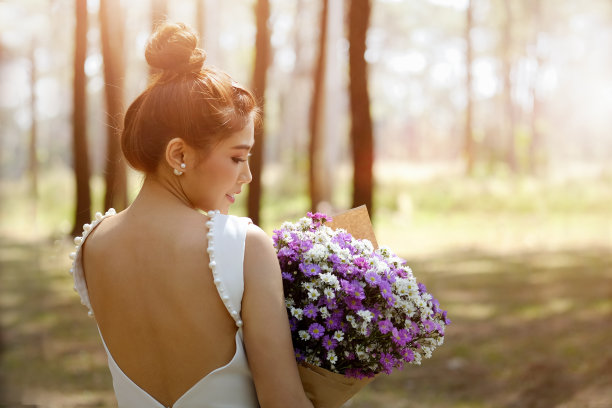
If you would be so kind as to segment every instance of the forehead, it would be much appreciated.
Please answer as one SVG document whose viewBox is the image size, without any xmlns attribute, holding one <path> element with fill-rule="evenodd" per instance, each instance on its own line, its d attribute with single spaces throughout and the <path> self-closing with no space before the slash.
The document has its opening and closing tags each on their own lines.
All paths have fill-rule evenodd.
<svg viewBox="0 0 612 408">
<path fill-rule="evenodd" d="M 226 149 L 230 149 L 238 151 L 243 150 L 248 150 L 253 146 L 254 142 L 254 128 L 251 120 L 243 129 L 236 132 L 232 133 L 220 143 L 219 147 Z"/>
</svg>

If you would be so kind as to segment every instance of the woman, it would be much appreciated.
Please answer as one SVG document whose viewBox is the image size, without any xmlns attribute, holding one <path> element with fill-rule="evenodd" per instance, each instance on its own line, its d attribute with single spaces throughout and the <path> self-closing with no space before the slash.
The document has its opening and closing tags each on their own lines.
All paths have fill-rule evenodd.
<svg viewBox="0 0 612 408">
<path fill-rule="evenodd" d="M 280 270 L 270 238 L 247 219 L 227 215 L 229 208 L 244 185 L 252 181 L 247 159 L 254 142 L 254 127 L 259 125 L 259 112 L 253 95 L 222 72 L 203 66 L 205 53 L 197 47 L 197 35 L 183 24 L 166 23 L 157 29 L 144 52 L 148 63 L 161 71 L 146 90 L 132 103 L 126 114 L 121 143 L 124 155 L 131 166 L 146 173 L 142 189 L 130 207 L 117 215 L 111 210 L 87 226 L 82 238 L 76 238 L 77 250 L 72 254 L 75 288 L 95 319 L 107 354 L 119 407 L 257 407 L 313 407 L 303 391 L 295 361 L 284 303 Z"/>
</svg>

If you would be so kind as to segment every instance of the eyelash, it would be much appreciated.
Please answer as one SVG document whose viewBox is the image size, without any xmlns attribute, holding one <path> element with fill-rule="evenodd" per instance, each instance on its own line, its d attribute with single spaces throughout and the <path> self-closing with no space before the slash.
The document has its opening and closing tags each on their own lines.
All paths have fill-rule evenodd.
<svg viewBox="0 0 612 408">
<path fill-rule="evenodd" d="M 247 159 L 244 159 L 237 157 L 232 158 L 233 161 L 238 164 L 239 163 L 243 162 L 247 162 L 248 160 L 251 156 L 250 152 L 247 156 Z"/>
</svg>

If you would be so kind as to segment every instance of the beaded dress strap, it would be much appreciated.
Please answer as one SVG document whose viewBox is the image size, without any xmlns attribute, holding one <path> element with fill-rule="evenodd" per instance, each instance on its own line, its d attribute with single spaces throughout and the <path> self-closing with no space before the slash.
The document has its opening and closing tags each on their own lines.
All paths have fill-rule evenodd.
<svg viewBox="0 0 612 408">
<path fill-rule="evenodd" d="M 215 259 L 215 222 L 216 216 L 220 214 L 220 210 L 215 210 L 204 213 L 211 219 L 206 222 L 208 229 L 207 235 L 208 241 L 207 251 L 209 256 L 209 266 L 213 276 L 213 280 L 219 294 L 224 304 L 230 315 L 234 320 L 238 328 L 242 328 L 243 324 L 240 314 L 233 305 L 228 291 L 223 282 L 217 270 L 217 263 Z"/>
<path fill-rule="evenodd" d="M 100 212 L 95 213 L 95 219 L 89 224 L 84 224 L 83 229 L 83 234 L 74 238 L 75 250 L 68 255 L 73 260 L 70 273 L 73 276 L 74 282 L 73 290 L 80 295 L 81 303 L 88 308 L 88 314 L 91 318 L 94 316 L 89 297 L 83 270 L 82 265 L 82 253 L 81 249 L 88 235 L 106 218 L 116 214 L 115 208 L 110 208 L 104 215 Z"/>
</svg>

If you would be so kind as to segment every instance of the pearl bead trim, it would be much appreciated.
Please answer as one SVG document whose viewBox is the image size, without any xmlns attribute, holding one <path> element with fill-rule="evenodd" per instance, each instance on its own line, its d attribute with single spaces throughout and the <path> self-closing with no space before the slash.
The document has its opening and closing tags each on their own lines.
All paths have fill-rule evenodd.
<svg viewBox="0 0 612 408">
<path fill-rule="evenodd" d="M 216 210 L 205 213 L 210 219 L 206 224 L 208 228 L 207 239 L 208 237 L 208 244 L 207 251 L 209 255 L 209 264 L 213 277 L 213 281 L 222 300 L 231 317 L 233 318 L 238 328 L 242 328 L 243 324 L 238 311 L 234 309 L 227 291 L 216 269 L 217 268 L 217 264 L 215 260 L 214 237 L 214 230 L 215 226 L 214 223 L 216 215 L 220 214 L 220 210 Z"/>
<path fill-rule="evenodd" d="M 95 214 L 95 219 L 89 224 L 84 224 L 82 236 L 75 237 L 74 242 L 76 246 L 74 251 L 70 253 L 69 257 L 73 262 L 69 272 L 73 276 L 74 282 L 73 290 L 79 294 L 81 298 L 81 303 L 88 308 L 88 314 L 91 318 L 94 316 L 84 283 L 77 282 L 77 278 L 75 275 L 78 257 L 80 254 L 82 245 L 87 237 L 100 222 L 106 218 L 116 214 L 115 209 L 111 208 L 103 215 L 100 211 Z"/>
</svg>

